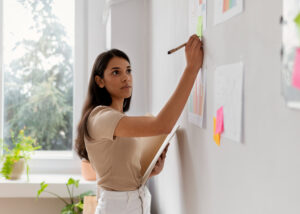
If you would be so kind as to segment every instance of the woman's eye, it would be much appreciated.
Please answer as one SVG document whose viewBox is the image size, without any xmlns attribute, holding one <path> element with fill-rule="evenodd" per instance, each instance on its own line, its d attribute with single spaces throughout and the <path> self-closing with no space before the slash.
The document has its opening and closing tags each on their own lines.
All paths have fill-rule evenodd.
<svg viewBox="0 0 300 214">
<path fill-rule="evenodd" d="M 113 73 L 111 74 L 116 75 L 120 72 L 116 70 L 116 71 L 111 72 Z"/>
<path fill-rule="evenodd" d="M 133 70 L 129 69 L 127 71 L 128 73 L 132 73 L 130 72 Z"/>
</svg>

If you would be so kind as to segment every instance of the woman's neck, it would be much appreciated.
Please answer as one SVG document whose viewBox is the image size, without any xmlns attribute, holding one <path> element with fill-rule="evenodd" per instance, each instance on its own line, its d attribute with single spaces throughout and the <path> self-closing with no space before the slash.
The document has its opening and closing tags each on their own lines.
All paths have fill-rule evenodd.
<svg viewBox="0 0 300 214">
<path fill-rule="evenodd" d="M 113 100 L 111 105 L 109 106 L 112 108 L 123 113 L 123 105 L 124 99 L 123 99 L 119 101 L 115 101 Z"/>
</svg>

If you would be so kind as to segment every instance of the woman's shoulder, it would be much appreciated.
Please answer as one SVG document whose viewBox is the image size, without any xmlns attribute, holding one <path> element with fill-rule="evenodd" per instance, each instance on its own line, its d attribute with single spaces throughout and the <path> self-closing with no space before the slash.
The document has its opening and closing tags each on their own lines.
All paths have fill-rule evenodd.
<svg viewBox="0 0 300 214">
<path fill-rule="evenodd" d="M 99 105 L 100 106 L 96 106 L 91 112 L 90 115 L 95 114 L 102 111 L 107 111 L 111 109 L 109 106 Z"/>
<path fill-rule="evenodd" d="M 123 113 L 116 110 L 108 106 L 96 106 L 91 112 L 88 119 L 87 124 L 89 133 L 91 137 L 95 139 L 106 138 L 113 140 L 114 129 L 116 126 L 118 122 L 124 115 Z"/>
<path fill-rule="evenodd" d="M 109 106 L 100 105 L 96 107 L 95 107 L 91 112 L 89 116 L 89 120 L 90 120 L 96 117 L 98 118 L 99 117 L 104 116 L 109 114 L 110 115 L 115 114 L 120 115 L 120 114 L 122 115 L 123 113 L 118 111 L 114 109 Z"/>
</svg>

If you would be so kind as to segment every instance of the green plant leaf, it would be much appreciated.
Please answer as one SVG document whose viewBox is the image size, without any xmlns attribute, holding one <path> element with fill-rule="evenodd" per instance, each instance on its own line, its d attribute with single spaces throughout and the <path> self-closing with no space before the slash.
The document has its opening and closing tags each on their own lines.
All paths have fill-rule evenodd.
<svg viewBox="0 0 300 214">
<path fill-rule="evenodd" d="M 71 185 L 75 183 L 75 180 L 73 178 L 69 178 L 67 184 L 67 185 Z"/>
<path fill-rule="evenodd" d="M 75 187 L 78 188 L 79 186 L 79 181 L 81 180 L 75 180 Z"/>
<path fill-rule="evenodd" d="M 75 185 L 76 189 L 77 187 L 78 189 L 79 183 L 80 180 L 76 180 L 72 178 L 69 178 L 68 183 L 67 181 L 67 185 Z"/>
<path fill-rule="evenodd" d="M 83 202 L 79 201 L 81 202 L 76 203 L 75 206 L 76 208 L 77 206 L 80 210 L 81 212 L 83 209 Z"/>
<path fill-rule="evenodd" d="M 5 160 L 2 167 L 1 172 L 1 173 L 6 179 L 10 179 L 10 175 L 13 169 L 14 164 L 17 160 L 16 159 L 13 155 L 9 154 L 5 154 L 7 155 L 4 155 Z"/>
<path fill-rule="evenodd" d="M 41 147 L 37 145 L 36 141 L 29 136 L 25 136 L 24 134 L 24 130 L 22 128 L 18 133 L 17 137 L 15 134 L 12 130 L 10 131 L 11 137 L 14 146 L 11 150 L 8 146 L 4 145 L 4 149 L 6 152 L 1 159 L 4 163 L 0 172 L 6 179 L 10 179 L 10 175 L 12 171 L 13 167 L 14 164 L 22 158 L 26 159 L 25 160 L 26 166 L 27 181 L 29 181 L 29 166 L 27 162 L 27 160 L 31 159 L 31 156 L 34 151 L 40 148 Z"/>
<path fill-rule="evenodd" d="M 68 205 L 64 207 L 61 211 L 61 214 L 75 214 L 74 205 L 72 204 L 68 204 Z"/>
<path fill-rule="evenodd" d="M 40 190 L 38 190 L 37 194 L 37 198 L 36 196 L 37 199 L 40 195 L 45 189 L 48 185 L 48 183 L 47 185 L 44 181 L 40 183 Z"/>
</svg>

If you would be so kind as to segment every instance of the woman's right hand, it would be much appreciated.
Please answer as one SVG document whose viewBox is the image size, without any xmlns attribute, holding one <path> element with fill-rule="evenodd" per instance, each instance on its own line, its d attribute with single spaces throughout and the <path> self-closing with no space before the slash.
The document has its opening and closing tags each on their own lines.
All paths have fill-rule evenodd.
<svg viewBox="0 0 300 214">
<path fill-rule="evenodd" d="M 189 38 L 189 39 L 185 47 L 185 53 L 186 57 L 187 65 L 186 67 L 196 72 L 198 72 L 202 66 L 203 62 L 203 58 L 204 54 L 203 49 L 203 45 L 202 41 L 200 41 L 199 37 L 195 34 Z"/>
</svg>

